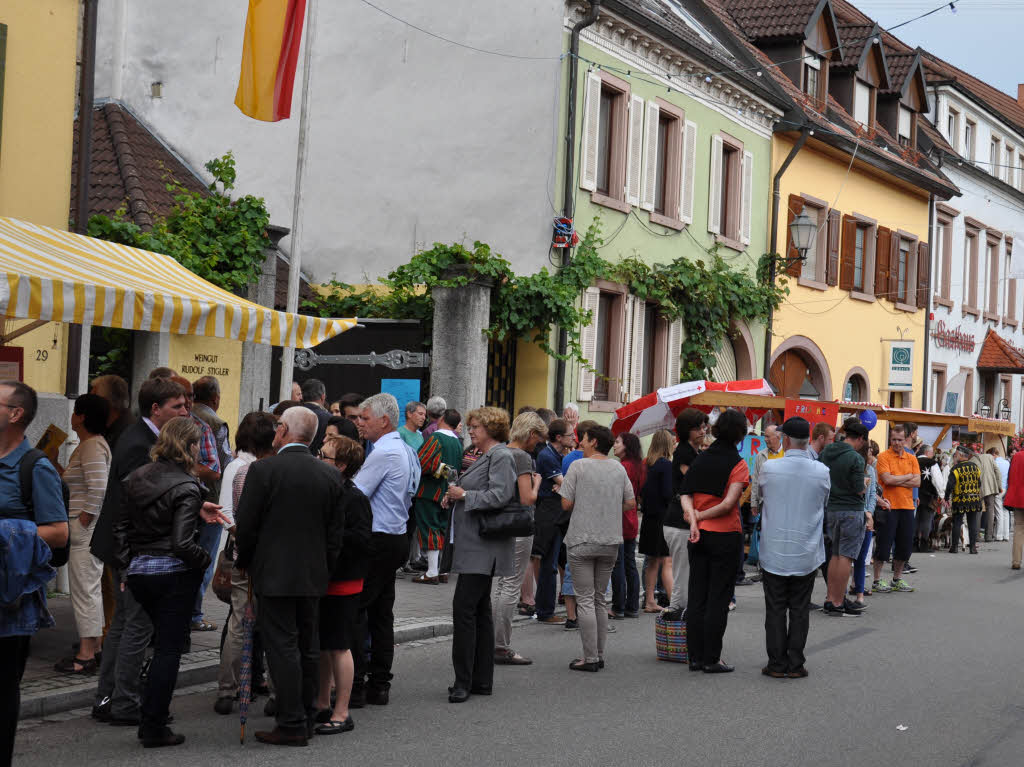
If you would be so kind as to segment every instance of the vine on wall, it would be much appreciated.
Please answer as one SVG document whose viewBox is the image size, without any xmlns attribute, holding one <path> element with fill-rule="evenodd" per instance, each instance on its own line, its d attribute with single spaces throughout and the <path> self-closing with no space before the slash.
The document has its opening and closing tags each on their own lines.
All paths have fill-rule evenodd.
<svg viewBox="0 0 1024 767">
<path fill-rule="evenodd" d="M 659 313 L 668 320 L 682 319 L 686 334 L 681 350 L 681 380 L 704 379 L 716 360 L 715 355 L 734 318 L 746 322 L 764 320 L 788 292 L 784 282 L 770 286 L 765 278 L 769 255 L 761 256 L 757 278 L 731 269 L 713 248 L 706 259 L 690 260 L 681 256 L 669 263 L 650 266 L 633 256 L 613 263 L 598 254 L 602 243 L 600 219 L 594 218 L 568 266 L 552 271 L 545 267 L 533 275 L 515 275 L 508 261 L 477 241 L 471 250 L 460 244 L 445 245 L 438 243 L 380 279 L 382 288 L 358 288 L 333 280 L 322 297 L 303 306 L 324 316 L 355 316 L 421 320 L 429 326 L 432 318 L 431 288 L 436 286 L 459 287 L 480 276 L 494 281 L 495 287 L 491 303 L 491 324 L 485 331 L 494 339 L 516 338 L 532 341 L 553 358 L 560 356 L 550 342 L 552 325 L 567 329 L 568 341 L 566 359 L 585 363 L 580 337 L 581 329 L 595 319 L 580 306 L 579 295 L 599 278 L 628 285 L 634 295 L 659 304 Z M 453 277 L 451 268 L 466 265 Z"/>
</svg>

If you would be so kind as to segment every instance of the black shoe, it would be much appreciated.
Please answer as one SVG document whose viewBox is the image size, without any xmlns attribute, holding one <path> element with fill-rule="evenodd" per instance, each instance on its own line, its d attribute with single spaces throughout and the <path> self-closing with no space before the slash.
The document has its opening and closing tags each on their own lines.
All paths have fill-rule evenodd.
<svg viewBox="0 0 1024 767">
<path fill-rule="evenodd" d="M 707 674 L 728 673 L 732 672 L 735 670 L 734 666 L 729 665 L 719 661 L 719 662 L 703 668 L 703 672 Z"/>
<path fill-rule="evenodd" d="M 365 688 L 353 688 L 350 694 L 349 705 L 350 709 L 355 708 L 359 709 L 364 708 L 366 703 Z"/>
<path fill-rule="evenodd" d="M 814 611 L 821 610 L 823 609 L 823 605 L 815 603 L 813 601 L 808 603 L 809 610 Z"/>
<path fill-rule="evenodd" d="M 144 748 L 154 748 L 180 745 L 185 742 L 185 736 L 174 732 L 165 726 L 157 731 L 141 735 L 140 739 Z"/>
<path fill-rule="evenodd" d="M 381 706 L 388 705 L 389 701 L 389 688 L 383 687 L 370 687 L 366 690 L 365 697 L 366 703 L 373 705 L 377 705 Z"/>
<path fill-rule="evenodd" d="M 822 612 L 829 617 L 842 617 L 847 616 L 856 617 L 860 616 L 861 612 L 860 610 L 847 610 L 843 607 L 834 605 L 826 600 L 822 609 Z"/>
<path fill-rule="evenodd" d="M 112 716 L 106 721 L 112 726 L 133 726 L 138 727 L 141 721 L 139 715 L 134 716 L 118 717 Z"/>
<path fill-rule="evenodd" d="M 907 573 L 912 574 L 918 572 L 918 569 L 909 564 L 909 562 L 904 564 L 903 573 Z"/>
<path fill-rule="evenodd" d="M 282 731 L 279 727 L 271 731 L 256 731 L 255 738 L 261 742 L 273 745 L 282 745 L 303 747 L 308 745 L 308 738 L 304 731 L 301 733 L 293 733 Z"/>
<path fill-rule="evenodd" d="M 867 605 L 848 599 L 844 599 L 843 605 L 844 611 L 851 611 L 862 612 L 867 609 Z"/>
<path fill-rule="evenodd" d="M 704 665 L 699 662 L 690 661 L 689 664 L 689 670 L 692 672 L 699 672 L 704 670 Z"/>
<path fill-rule="evenodd" d="M 316 729 L 316 734 L 321 735 L 328 735 L 351 731 L 354 729 L 354 722 L 350 716 L 343 722 L 339 722 L 335 720 L 330 720 L 319 725 Z"/>
<path fill-rule="evenodd" d="M 612 612 L 609 617 L 614 620 L 624 620 L 625 616 L 624 612 L 616 613 Z"/>
<path fill-rule="evenodd" d="M 102 699 L 100 703 L 93 706 L 91 712 L 91 717 L 96 720 L 104 723 L 109 722 L 110 716 L 111 701 L 109 696 Z"/>
<path fill-rule="evenodd" d="M 469 691 L 461 687 L 451 687 L 449 690 L 449 703 L 465 703 L 470 697 Z"/>
<path fill-rule="evenodd" d="M 639 617 L 639 611 L 624 611 L 624 617 L 626 618 L 635 619 Z"/>
<path fill-rule="evenodd" d="M 583 659 L 577 659 L 569 663 L 569 668 L 573 670 L 591 672 L 597 672 L 600 668 L 599 663 L 591 661 L 589 662 Z"/>
<path fill-rule="evenodd" d="M 492 687 L 488 686 L 487 687 L 481 686 L 474 686 L 470 688 L 470 694 L 475 695 L 491 696 L 493 692 Z"/>
<path fill-rule="evenodd" d="M 333 712 L 331 709 L 322 709 L 315 714 L 314 719 L 315 723 L 320 724 L 325 723 L 331 721 Z"/>
<path fill-rule="evenodd" d="M 578 630 L 578 619 L 566 619 L 563 628 L 567 631 Z"/>
<path fill-rule="evenodd" d="M 214 706 L 214 711 L 221 715 L 227 715 L 232 713 L 234 701 L 233 697 L 223 696 L 216 699 Z"/>
</svg>

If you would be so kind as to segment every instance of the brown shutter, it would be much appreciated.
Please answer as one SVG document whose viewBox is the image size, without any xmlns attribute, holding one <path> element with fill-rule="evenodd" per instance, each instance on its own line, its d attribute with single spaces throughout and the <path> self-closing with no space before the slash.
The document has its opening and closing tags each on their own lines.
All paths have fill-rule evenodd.
<svg viewBox="0 0 1024 767">
<path fill-rule="evenodd" d="M 842 218 L 842 240 L 840 252 L 839 287 L 843 290 L 851 290 L 855 288 L 854 282 L 855 264 L 855 253 L 857 220 L 845 214 Z"/>
<path fill-rule="evenodd" d="M 841 223 L 841 215 L 838 210 L 830 209 L 828 213 L 828 243 L 826 277 L 826 283 L 831 286 L 837 285 L 839 278 L 840 245 Z"/>
<path fill-rule="evenodd" d="M 898 302 L 901 298 L 898 293 L 899 248 L 901 239 L 898 233 L 892 232 L 891 236 L 889 254 L 889 265 L 888 298 L 894 303 Z"/>
<path fill-rule="evenodd" d="M 918 243 L 917 284 L 917 298 L 916 305 L 920 308 L 928 309 L 930 292 L 930 253 L 929 244 L 923 241 Z"/>
<path fill-rule="evenodd" d="M 786 241 L 787 245 L 785 254 L 785 258 L 790 259 L 790 263 L 786 268 L 787 275 L 794 277 L 799 277 L 802 267 L 802 263 L 799 259 L 800 255 L 799 251 L 793 246 L 790 226 L 792 225 L 794 218 L 802 212 L 804 207 L 804 199 L 800 196 L 791 194 L 789 197 L 788 214 L 788 220 L 786 234 Z"/>
<path fill-rule="evenodd" d="M 876 298 L 887 297 L 889 289 L 889 253 L 892 236 L 891 230 L 882 226 L 877 226 L 877 232 L 875 266 L 875 279 L 874 290 Z"/>
</svg>

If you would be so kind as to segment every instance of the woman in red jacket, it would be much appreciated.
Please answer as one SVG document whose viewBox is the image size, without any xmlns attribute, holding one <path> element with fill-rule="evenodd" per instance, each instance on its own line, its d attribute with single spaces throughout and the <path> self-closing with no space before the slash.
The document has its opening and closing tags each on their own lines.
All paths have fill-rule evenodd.
<svg viewBox="0 0 1024 767">
<path fill-rule="evenodd" d="M 612 617 L 616 619 L 627 617 L 637 618 L 639 614 L 639 574 L 636 567 L 636 549 L 639 527 L 637 510 L 635 505 L 632 509 L 623 512 L 623 543 L 620 547 L 617 560 L 612 575 Z M 631 483 L 635 498 L 639 499 L 646 477 L 646 466 L 644 462 L 639 439 L 636 435 L 626 432 L 617 437 L 613 446 L 613 453 L 623 466 Z"/>
<path fill-rule="evenodd" d="M 1012 455 L 1006 491 L 1004 498 L 1004 506 L 1013 513 L 1014 521 L 1012 548 L 1012 569 L 1020 569 L 1024 550 L 1024 450 L 1016 450 Z"/>
</svg>

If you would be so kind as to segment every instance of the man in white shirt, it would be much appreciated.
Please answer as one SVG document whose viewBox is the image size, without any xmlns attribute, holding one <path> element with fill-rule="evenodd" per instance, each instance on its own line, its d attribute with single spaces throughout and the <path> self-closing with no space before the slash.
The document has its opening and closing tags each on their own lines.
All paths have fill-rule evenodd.
<svg viewBox="0 0 1024 767">
<path fill-rule="evenodd" d="M 995 540 L 1000 541 L 1009 541 L 1009 516 L 1003 501 L 1008 485 L 1008 479 L 1010 464 L 1008 457 L 1002 457 L 996 448 L 990 448 L 986 452 L 992 456 L 996 465 L 1001 481 L 1001 491 L 995 495 Z"/>
<path fill-rule="evenodd" d="M 763 581 L 766 611 L 765 625 L 768 662 L 761 673 L 774 678 L 801 678 L 807 676 L 804 652 L 809 626 L 809 607 L 817 570 L 825 559 L 823 534 L 824 508 L 830 489 L 829 468 L 812 458 L 808 448 L 811 427 L 805 419 L 793 416 L 782 425 L 784 457 L 766 462 L 758 476 L 761 510 L 760 563 L 764 572 Z"/>
</svg>

